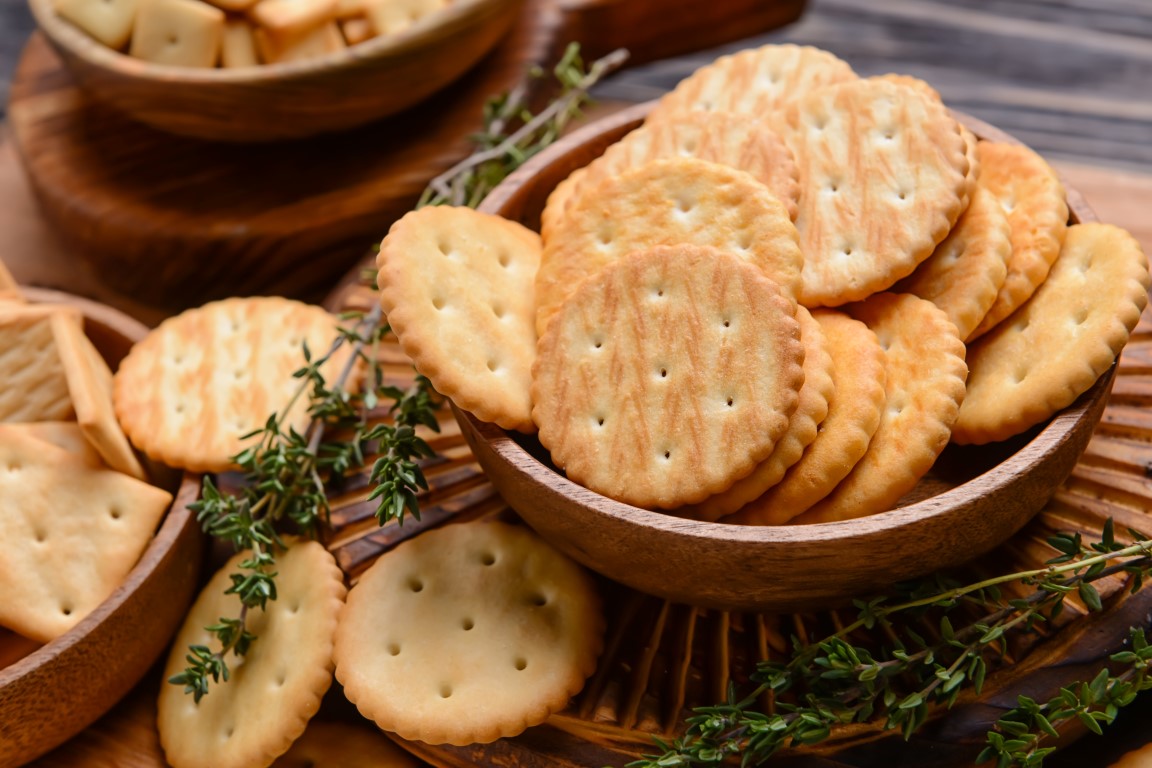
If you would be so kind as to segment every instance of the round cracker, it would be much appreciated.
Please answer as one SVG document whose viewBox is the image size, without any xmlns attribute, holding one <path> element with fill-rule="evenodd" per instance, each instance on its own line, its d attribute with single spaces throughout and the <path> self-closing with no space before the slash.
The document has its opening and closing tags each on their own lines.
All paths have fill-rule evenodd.
<svg viewBox="0 0 1152 768">
<path fill-rule="evenodd" d="M 797 524 L 829 522 L 865 516 L 888 510 L 920 480 L 946 446 L 965 393 L 965 348 L 953 323 L 932 303 L 908 294 L 881 293 L 849 308 L 849 313 L 869 326 L 876 334 L 885 353 L 885 404 L 879 425 L 864 455 L 830 495 L 790 522 Z"/>
<path fill-rule="evenodd" d="M 338 333 L 338 319 L 320 307 L 277 297 L 232 298 L 209 303 L 166 320 L 134 347 L 120 365 L 113 379 L 113 400 L 117 418 L 132 444 L 158 462 L 195 471 L 222 471 L 235 468 L 230 459 L 247 445 L 242 437 L 264 425 L 268 417 L 287 406 L 301 382 L 292 374 L 305 365 L 302 346 L 306 344 L 316 358 L 327 353 Z M 304 432 L 309 421 L 306 398 L 299 398 L 283 424 Z M 334 381 L 349 357 L 347 343 L 320 369 L 327 381 Z"/>
<path fill-rule="evenodd" d="M 674 90 L 662 97 L 648 117 L 648 122 L 654 123 L 677 113 L 700 111 L 742 112 L 761 117 L 778 110 L 808 91 L 826 85 L 854 80 L 858 77 L 847 63 L 830 53 L 814 47 L 789 44 L 771 44 L 723 56 L 697 70 L 678 84 Z"/>
<path fill-rule="evenodd" d="M 1068 227 L 1061 253 L 1044 283 L 1023 307 L 971 346 L 969 354 L 971 369 L 967 395 L 951 439 L 960 444 L 981 444 L 1008 438 L 1038 424 L 1071 403 L 1105 372 L 1125 345 L 1146 304 L 1149 284 L 1148 264 L 1138 242 L 1126 231 L 1108 224 L 1088 223 Z"/>
<path fill-rule="evenodd" d="M 572 174 L 553 191 L 542 214 L 542 231 L 547 240 L 568 205 L 603 180 L 657 159 L 676 157 L 693 157 L 747 172 L 767 187 L 787 208 L 790 218 L 795 219 L 799 194 L 798 172 L 791 151 L 779 136 L 754 117 L 745 114 L 718 112 L 693 112 L 674 115 L 665 120 L 647 124 L 631 132 L 590 164 Z"/>
<path fill-rule="evenodd" d="M 526 528 L 493 521 L 448 525 L 409 540 L 379 558 L 352 589 L 336 635 L 336 675 L 348 697 L 366 717 L 403 738 L 458 745 L 489 742 L 520 733 L 563 708 L 593 671 L 601 648 L 604 623 L 598 596 L 589 575 Z"/>
<path fill-rule="evenodd" d="M 805 257 L 800 301 L 806 306 L 835 306 L 864 299 L 911 273 L 947 235 L 960 214 L 967 188 L 964 144 L 959 125 L 939 103 L 926 99 L 913 89 L 880 80 L 860 80 L 816 90 L 794 103 L 786 112 L 785 140 L 790 144 L 799 167 L 802 185 L 800 210 L 796 223 Z"/>
<path fill-rule="evenodd" d="M 957 327 L 961 338 L 966 340 L 993 305 L 1007 274 L 1007 261 L 1011 252 L 1010 233 L 1007 217 L 997 200 L 986 189 L 976 188 L 967 209 L 950 234 L 936 249 L 931 257 L 920 265 L 913 274 L 893 287 L 893 292 L 913 294 L 931 301 L 944 311 Z"/>
<path fill-rule="evenodd" d="M 158 700 L 157 727 L 167 761 L 174 768 L 248 768 L 255 765 L 269 765 L 301 736 L 331 683 L 333 639 L 345 594 L 343 575 L 331 554 L 317 541 L 290 541 L 289 546 L 276 560 L 277 599 L 268 601 L 265 610 L 249 610 L 246 628 L 258 637 L 241 659 L 229 655 L 230 680 L 215 683 L 198 703 L 178 685 L 163 684 Z M 219 646 L 217 639 L 204 628 L 218 622 L 221 616 L 238 616 L 241 605 L 236 594 L 225 594 L 242 559 L 252 556 L 247 550 L 234 556 L 216 573 L 200 593 L 175 640 L 165 668 L 165 679 L 182 672 L 190 645 Z"/>
<path fill-rule="evenodd" d="M 785 207 L 766 187 L 746 173 L 695 158 L 672 158 L 652 161 L 618 176 L 607 178 L 581 196 L 546 239 L 536 284 L 538 305 L 536 326 L 540 335 L 561 304 L 584 279 L 631 252 L 653 246 L 681 244 L 710 247 L 753 263 L 793 298 L 799 286 L 802 258 L 797 232 Z"/>
<path fill-rule="evenodd" d="M 642 507 L 676 508 L 725 490 L 770 454 L 796 408 L 803 379 L 803 352 L 793 306 L 776 284 L 751 265 L 713 249 L 689 246 L 666 246 L 633 253 L 592 276 L 565 302 L 540 340 L 538 360 L 533 372 L 534 414 L 541 442 L 572 480 L 606 496 Z"/>
<path fill-rule="evenodd" d="M 540 236 L 519 224 L 465 207 L 430 206 L 408 213 L 393 225 L 382 243 L 377 259 L 380 302 L 391 328 L 417 371 L 427 377 L 438 392 L 482 420 L 494 423 L 506 429 L 533 431 L 529 394 L 531 366 L 535 355 L 535 281 L 541 253 Z"/>
<path fill-rule="evenodd" d="M 992 193 L 1006 212 L 1009 224 L 1012 251 L 1008 261 L 1008 274 L 994 304 L 971 336 L 973 340 L 981 336 L 1024 304 L 1046 277 L 1062 246 L 1067 226 L 1068 210 L 1063 186 L 1055 172 L 1036 152 L 1022 145 L 982 141 L 976 146 L 981 169 L 976 184 Z"/>
<path fill-rule="evenodd" d="M 750 475 L 738 481 L 728 490 L 712 496 L 697 505 L 674 511 L 678 515 L 698 520 L 715 521 L 734 512 L 758 497 L 781 480 L 789 468 L 799 461 L 805 450 L 817 437 L 819 426 L 829 413 L 829 400 L 833 396 L 832 361 L 821 326 L 804 307 L 798 305 L 796 316 L 800 326 L 800 335 L 804 350 L 803 370 L 804 378 L 797 408 L 790 419 L 788 428 L 767 459 L 759 463 Z"/>
<path fill-rule="evenodd" d="M 879 425 L 885 400 L 885 382 L 884 353 L 876 336 L 865 324 L 838 310 L 814 310 L 812 315 L 821 327 L 832 363 L 831 374 L 833 385 L 827 416 L 820 425 L 816 438 L 779 483 L 732 515 L 722 519 L 726 523 L 749 524 L 783 524 L 806 510 L 829 494 L 866 452 L 871 439 Z"/>
</svg>

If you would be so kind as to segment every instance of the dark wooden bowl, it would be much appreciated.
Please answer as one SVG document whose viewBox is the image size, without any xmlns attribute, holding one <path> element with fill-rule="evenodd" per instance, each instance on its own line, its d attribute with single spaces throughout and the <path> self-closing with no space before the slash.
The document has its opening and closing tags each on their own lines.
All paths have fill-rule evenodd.
<svg viewBox="0 0 1152 768">
<path fill-rule="evenodd" d="M 68 632 L 7 667 L 0 668 L 0 768 L 21 766 L 69 739 L 100 717 L 135 686 L 167 646 L 193 598 L 202 559 L 203 541 L 194 515 L 186 508 L 199 492 L 199 479 L 190 477 L 180 486 L 174 502 L 156 534 L 125 582 L 100 606 Z M 39 303 L 67 303 L 79 307 L 84 315 L 86 333 L 113 367 L 147 331 L 142 324 L 106 306 L 58 292 L 27 289 L 29 300 Z"/>
<path fill-rule="evenodd" d="M 1102 414 L 1114 376 L 1115 365 L 1089 391 L 1047 423 L 1003 444 L 978 448 L 948 448 L 927 478 L 892 511 L 851 521 L 803 526 L 761 527 L 696 522 L 619 503 L 570 482 L 548 462 L 547 454 L 535 439 L 512 434 L 457 410 L 462 429 L 483 469 L 510 505 L 550 542 L 590 568 L 640 591 L 681 602 L 730 610 L 781 611 L 808 610 L 879 589 L 894 582 L 958 564 L 990 550 L 1021 528 L 1044 504 L 1072 470 Z M 650 106 L 642 104 L 584 128 L 539 155 L 492 192 L 481 208 L 536 228 L 546 197 L 556 184 L 639 124 Z M 1069 191 L 1069 204 L 1074 222 L 1097 218 L 1078 195 Z M 1006 141 L 1013 140 L 991 126 L 963 117 L 978 136 Z"/>
<path fill-rule="evenodd" d="M 231 69 L 209 69 L 157 65 L 134 58 L 103 45 L 55 13 L 51 0 L 28 0 L 32 12 L 40 28 L 86 93 L 142 122 L 169 132 L 197 138 L 230 141 L 262 141 L 302 137 L 350 128 L 390 115 L 416 104 L 461 76 L 495 45 L 517 17 L 522 0 L 457 0 L 451 6 L 397 34 L 378 37 L 317 60 Z"/>
</svg>

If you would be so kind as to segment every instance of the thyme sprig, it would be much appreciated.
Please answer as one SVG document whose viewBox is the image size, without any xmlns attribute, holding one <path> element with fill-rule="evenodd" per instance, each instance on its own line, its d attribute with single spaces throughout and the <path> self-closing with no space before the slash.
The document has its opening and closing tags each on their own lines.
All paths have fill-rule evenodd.
<svg viewBox="0 0 1152 768">
<path fill-rule="evenodd" d="M 1058 534 L 1048 540 L 1059 554 L 1043 568 L 1008 574 L 958 587 L 939 577 L 908 587 L 903 600 L 886 597 L 856 601 L 857 618 L 823 639 L 808 644 L 798 637 L 788 661 L 761 661 L 749 677 L 757 687 L 740 699 L 731 688 L 726 703 L 697 709 L 687 721 L 686 734 L 672 742 L 656 740 L 661 752 L 629 764 L 630 768 L 670 768 L 674 766 L 714 766 L 738 757 L 741 765 L 759 765 L 782 748 L 819 743 L 830 736 L 834 726 L 883 718 L 886 729 L 899 729 L 906 739 L 925 722 L 932 706 L 951 707 L 965 688 L 980 692 L 989 668 L 1008 652 L 1009 638 L 1050 623 L 1059 615 L 1069 594 L 1076 594 L 1090 611 L 1104 607 L 1094 581 L 1124 572 L 1134 592 L 1152 570 L 1152 541 L 1132 531 L 1132 544 L 1117 543 L 1109 520 L 1099 541 L 1085 545 L 1079 534 Z M 1095 731 L 1152 682 L 1146 672 L 1152 654 L 1139 631 L 1133 633 L 1132 650 L 1111 657 L 1130 668 L 1113 676 L 1106 670 L 1092 682 L 1074 685 L 1043 705 L 1024 699 L 1000 720 L 979 760 L 997 759 L 998 768 L 1014 765 L 1037 767 L 1051 750 L 1042 745 L 1059 724 L 1076 717 Z M 1024 597 L 1006 598 L 1000 586 L 1015 582 L 1034 588 Z M 862 629 L 871 637 L 888 638 L 879 648 L 853 642 Z M 931 640 L 913 628 L 927 621 L 934 631 Z M 957 615 L 977 616 L 954 627 Z M 772 706 L 759 711 L 765 696 Z"/>
<path fill-rule="evenodd" d="M 525 107 L 532 85 L 526 82 L 508 93 L 489 100 L 484 109 L 484 129 L 473 137 L 479 150 L 432 179 L 419 201 L 419 206 L 441 204 L 477 206 L 498 183 L 533 156 L 554 143 L 566 126 L 578 115 L 589 100 L 588 91 L 606 75 L 620 67 L 627 60 L 628 52 L 620 48 L 597 60 L 585 71 L 578 44 L 572 43 L 552 70 L 561 88 L 561 94 L 535 115 Z M 543 73 L 533 69 L 529 77 L 539 78 Z M 511 125 L 519 126 L 509 133 Z"/>
<path fill-rule="evenodd" d="M 324 538 L 329 526 L 328 491 L 348 473 L 364 467 L 367 457 L 375 456 L 369 478 L 378 524 L 402 523 L 408 513 L 419 520 L 419 491 L 429 488 L 419 463 L 435 453 L 419 435 L 418 427 L 439 431 L 436 410 L 440 404 L 427 379 L 419 375 L 408 390 L 386 383 L 377 352 L 389 329 L 378 305 L 370 313 L 349 315 L 350 321 L 324 355 L 315 359 L 306 345 L 302 351 L 305 365 L 294 374 L 301 382 L 285 409 L 268 417 L 263 426 L 244 437 L 255 441 L 232 460 L 245 479 L 237 492 L 221 492 L 211 476 L 204 476 L 200 500 L 190 505 L 205 532 L 249 554 L 241 561 L 226 594 L 237 594 L 241 604 L 237 617 L 222 617 L 206 629 L 221 646 L 192 645 L 188 650 L 186 669 L 168 679 L 199 700 L 208 692 L 209 684 L 229 680 L 228 656 L 243 657 L 258 638 L 249 630 L 248 616 L 276 598 L 276 554 L 286 546 L 282 535 L 288 532 L 312 538 Z M 484 111 L 482 132 L 474 136 L 475 153 L 431 181 L 417 207 L 430 204 L 478 205 L 492 188 L 527 160 L 554 141 L 588 101 L 588 89 L 625 60 L 627 54 L 619 50 L 599 60 L 585 73 L 578 46 L 571 44 L 553 71 L 561 89 L 557 98 L 535 116 L 525 108 L 528 85 L 489 100 Z M 344 344 L 352 344 L 351 354 L 334 382 L 327 383 L 322 368 Z M 310 424 L 303 434 L 291 425 L 289 413 L 306 396 Z M 369 414 L 378 410 L 381 400 L 391 401 L 387 411 L 392 421 L 370 425 Z M 362 363 L 368 368 L 360 390 L 348 385 Z"/>
</svg>

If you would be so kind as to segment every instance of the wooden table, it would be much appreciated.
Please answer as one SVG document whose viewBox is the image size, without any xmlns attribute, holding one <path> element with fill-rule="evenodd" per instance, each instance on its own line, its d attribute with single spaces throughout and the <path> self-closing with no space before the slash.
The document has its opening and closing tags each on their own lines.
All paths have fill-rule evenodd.
<svg viewBox="0 0 1152 768">
<path fill-rule="evenodd" d="M 1152 6 L 1144 0 L 871 0 L 813 0 L 803 21 L 764 40 L 818 44 L 840 54 L 863 74 L 897 71 L 923 76 L 936 86 L 950 105 L 991 122 L 1024 140 L 1051 159 L 1070 185 L 1077 187 L 1103 220 L 1128 228 L 1152 254 L 1152 113 Z M 81 268 L 40 218 L 14 154 L 0 133 L 0 256 L 23 282 L 70 290 L 109 302 L 151 323 L 164 315 L 133 297 L 116 295 Z M 104 766 L 113 744 L 118 755 L 134 750 L 141 756 L 137 762 L 115 762 L 125 768 L 154 768 L 158 747 L 154 731 L 144 725 L 159 680 L 152 676 L 116 710 L 79 737 L 36 764 L 43 768 Z M 655 97 L 716 52 L 660 62 L 620 75 L 598 91 L 608 102 L 602 109 Z M 1053 765 L 1105 765 L 1118 754 L 1148 738 L 1144 725 L 1152 707 L 1144 700 L 1101 740 L 1085 740 L 1048 764 Z M 20 0 L 0 0 L 0 79 L 11 73 L 12 39 L 31 27 L 16 8 Z"/>
</svg>

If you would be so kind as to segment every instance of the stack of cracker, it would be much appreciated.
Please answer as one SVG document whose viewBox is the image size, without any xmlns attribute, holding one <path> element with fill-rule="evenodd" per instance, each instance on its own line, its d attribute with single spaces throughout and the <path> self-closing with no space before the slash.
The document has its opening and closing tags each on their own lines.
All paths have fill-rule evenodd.
<svg viewBox="0 0 1152 768">
<path fill-rule="evenodd" d="M 82 315 L 74 307 L 26 304 L 7 270 L 0 263 L 0 595 L 0 662 L 10 663 L 73 628 L 120 585 L 140 557 L 172 500 L 170 494 L 145 482 L 145 473 L 114 417 L 111 396 L 112 372 L 85 334 Z"/>
<path fill-rule="evenodd" d="M 516 359 L 500 383 L 460 366 L 445 392 L 462 407 L 508 428 L 533 431 L 569 478 L 616 500 L 708 521 L 781 524 L 831 522 L 886 511 L 916 486 L 949 442 L 982 443 L 1018 435 L 1073 402 L 1113 363 L 1147 302 L 1148 261 L 1128 233 L 1100 223 L 1069 226 L 1062 184 L 1042 158 L 1021 145 L 980 141 L 951 115 L 930 85 L 902 75 L 861 78 L 836 56 L 811 48 L 781 44 L 724 57 L 693 74 L 656 105 L 645 124 L 556 187 L 543 212 L 540 251 L 526 244 L 515 276 L 476 266 L 476 243 L 519 225 L 485 221 L 477 214 L 424 211 L 399 222 L 381 245 L 380 298 L 402 343 L 417 362 L 469 345 Z M 407 243 L 420 239 L 451 246 L 420 260 L 423 292 L 412 287 Z M 444 239 L 452 217 L 467 218 L 474 236 L 464 243 Z M 446 358 L 423 370 L 435 384 L 457 362 Z M 515 400 L 515 419 L 499 404 Z"/>
<path fill-rule="evenodd" d="M 56 0 L 56 12 L 106 46 L 152 63 L 175 66 L 232 68 L 316 59 L 378 36 L 401 34 L 414 25 L 426 25 L 426 20 L 448 5 L 452 0 L 207 0 Z"/>
</svg>

